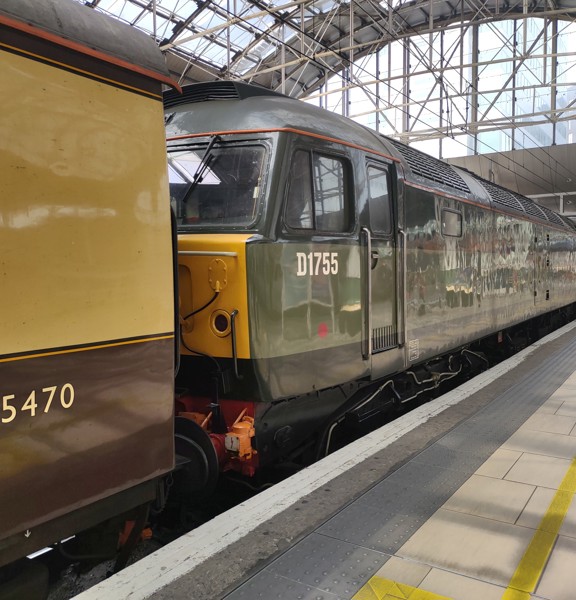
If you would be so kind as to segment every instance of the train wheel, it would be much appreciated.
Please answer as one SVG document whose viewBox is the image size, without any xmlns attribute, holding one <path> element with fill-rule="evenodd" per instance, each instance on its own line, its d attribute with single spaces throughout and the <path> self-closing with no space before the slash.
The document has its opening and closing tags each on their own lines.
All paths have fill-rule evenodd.
<svg viewBox="0 0 576 600">
<path fill-rule="evenodd" d="M 175 448 L 177 456 L 178 479 L 182 493 L 187 500 L 201 499 L 214 491 L 218 479 L 219 467 L 216 451 L 207 433 L 198 424 L 191 420 L 183 417 L 175 417 Z"/>
</svg>

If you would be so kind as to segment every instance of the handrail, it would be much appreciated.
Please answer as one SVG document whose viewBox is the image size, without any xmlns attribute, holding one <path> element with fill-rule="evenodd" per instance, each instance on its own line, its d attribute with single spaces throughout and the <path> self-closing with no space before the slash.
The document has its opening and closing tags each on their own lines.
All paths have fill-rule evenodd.
<svg viewBox="0 0 576 600">
<path fill-rule="evenodd" d="M 239 373 L 238 368 L 238 363 L 236 343 L 236 329 L 235 320 L 238 313 L 238 309 L 234 309 L 230 316 L 231 333 L 232 351 L 233 360 L 234 368 L 234 372 L 237 379 L 240 380 L 243 378 Z"/>
<path fill-rule="evenodd" d="M 401 281 L 401 294 L 400 291 L 400 285 L 397 284 L 397 319 L 398 341 L 399 347 L 406 347 L 406 309 L 407 301 L 406 294 L 407 262 L 407 235 L 403 229 L 398 229 L 398 234 L 402 241 L 398 251 L 401 252 Z M 407 350 L 405 350 L 404 355 L 405 366 L 408 366 L 408 362 Z M 400 281 L 397 273 L 397 280 Z"/>
<path fill-rule="evenodd" d="M 368 360 L 372 354 L 372 270 L 371 266 L 372 256 L 372 242 L 370 230 L 366 227 L 362 227 L 361 231 L 366 237 L 366 259 L 365 263 L 366 273 L 366 308 L 365 331 L 366 339 L 365 352 L 363 352 L 363 359 Z"/>
</svg>

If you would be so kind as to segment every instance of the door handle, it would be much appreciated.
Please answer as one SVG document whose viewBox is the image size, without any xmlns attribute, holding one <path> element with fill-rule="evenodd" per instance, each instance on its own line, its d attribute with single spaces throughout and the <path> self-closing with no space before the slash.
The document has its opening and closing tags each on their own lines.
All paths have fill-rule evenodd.
<svg viewBox="0 0 576 600">
<path fill-rule="evenodd" d="M 379 258 L 379 252 L 376 250 L 372 250 L 371 253 L 371 267 L 372 271 L 376 266 Z"/>
</svg>

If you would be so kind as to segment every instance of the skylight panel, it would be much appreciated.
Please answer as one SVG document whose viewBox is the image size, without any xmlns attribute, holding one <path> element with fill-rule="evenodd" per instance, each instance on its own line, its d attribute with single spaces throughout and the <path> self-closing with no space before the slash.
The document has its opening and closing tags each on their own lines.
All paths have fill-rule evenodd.
<svg viewBox="0 0 576 600">
<path fill-rule="evenodd" d="M 220 16 L 212 10 L 205 8 L 194 20 L 193 25 L 200 29 L 208 29 L 216 26 L 225 24 L 228 20 Z"/>
<path fill-rule="evenodd" d="M 273 15 L 269 14 L 265 14 L 257 19 L 249 21 L 256 26 L 261 29 L 267 30 L 274 27 L 277 23 L 276 19 Z"/>
<path fill-rule="evenodd" d="M 153 13 L 146 11 L 140 14 L 132 23 L 134 25 L 145 32 L 163 37 L 169 23 L 168 21 L 157 13 L 155 20 Z"/>
<path fill-rule="evenodd" d="M 240 48 L 245 48 L 252 42 L 254 38 L 253 34 L 248 31 L 245 28 L 235 25 L 229 28 L 230 37 L 231 43 Z"/>
<path fill-rule="evenodd" d="M 270 54 L 276 49 L 276 45 L 265 39 L 263 39 L 254 46 L 249 53 L 249 56 L 258 61 L 264 58 Z"/>
<path fill-rule="evenodd" d="M 194 10 L 196 6 L 185 0 L 159 0 L 159 4 L 166 10 L 174 14 L 178 14 L 180 16 L 184 16 L 187 10 L 189 15 Z"/>
<path fill-rule="evenodd" d="M 337 1 L 331 0 L 316 0 L 314 3 L 314 8 L 319 10 L 324 13 L 331 11 L 336 5 L 340 6 L 350 4 L 350 0 L 341 0 Z"/>
<path fill-rule="evenodd" d="M 102 0 L 97 6 L 97 10 L 107 13 L 119 19 L 128 23 L 132 23 L 138 16 L 142 12 L 142 8 L 137 6 L 126 0 Z"/>
<path fill-rule="evenodd" d="M 213 44 L 208 44 L 204 49 L 204 50 L 199 53 L 199 57 L 210 62 L 219 66 L 224 66 L 227 61 L 227 49 Z"/>
<path fill-rule="evenodd" d="M 200 37 L 178 45 L 177 47 L 179 50 L 188 52 L 192 55 L 198 55 L 202 50 L 206 43 L 206 39 Z"/>
<path fill-rule="evenodd" d="M 241 75 L 245 74 L 255 67 L 258 63 L 248 56 L 241 59 L 236 65 L 235 70 Z"/>
</svg>

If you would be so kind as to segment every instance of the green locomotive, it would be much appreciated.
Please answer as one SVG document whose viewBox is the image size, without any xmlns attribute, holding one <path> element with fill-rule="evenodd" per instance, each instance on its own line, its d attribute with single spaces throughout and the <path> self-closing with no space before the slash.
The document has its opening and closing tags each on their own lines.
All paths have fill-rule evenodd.
<svg viewBox="0 0 576 600">
<path fill-rule="evenodd" d="M 529 340 L 534 323 L 544 325 L 560 312 L 573 316 L 576 290 L 574 254 L 576 233 L 573 223 L 526 198 L 378 134 L 347 119 L 276 93 L 238 82 L 221 81 L 187 86 L 182 94 L 164 94 L 172 208 L 177 214 L 182 357 L 177 383 L 180 390 L 177 405 L 182 451 L 195 457 L 200 479 L 210 486 L 217 470 L 234 469 L 250 475 L 263 466 L 310 452 L 320 456 L 328 450 L 332 433 L 345 418 L 365 419 L 391 403 L 402 403 L 486 360 L 476 347 L 479 339 L 496 343 L 521 334 Z"/>
</svg>

